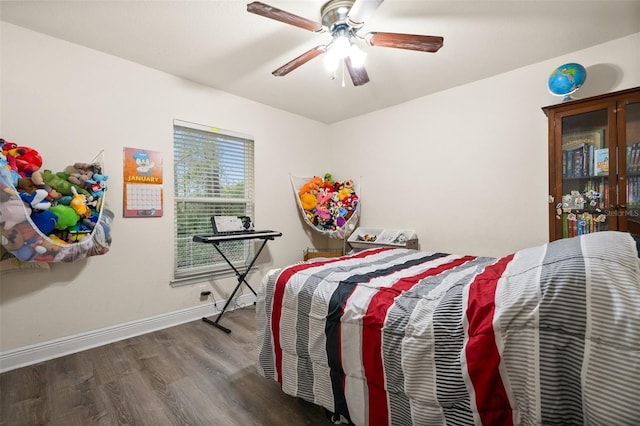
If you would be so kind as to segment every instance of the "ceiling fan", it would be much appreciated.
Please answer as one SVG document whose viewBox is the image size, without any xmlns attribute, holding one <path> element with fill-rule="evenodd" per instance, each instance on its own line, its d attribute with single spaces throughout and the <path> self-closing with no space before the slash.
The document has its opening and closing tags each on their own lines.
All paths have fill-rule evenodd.
<svg viewBox="0 0 640 426">
<path fill-rule="evenodd" d="M 331 71 L 335 71 L 342 59 L 355 86 L 360 86 L 369 82 L 369 77 L 364 66 L 364 52 L 358 48 L 354 41 L 360 40 L 371 46 L 377 46 L 413 50 L 427 52 L 436 52 L 443 46 L 443 37 L 437 36 L 420 35 L 380 32 L 370 32 L 364 35 L 357 34 L 368 19 L 384 0 L 330 0 L 322 6 L 320 11 L 321 23 L 308 19 L 257 1 L 248 4 L 246 11 L 314 32 L 330 32 L 333 38 L 327 45 L 319 45 L 309 50 L 272 72 L 273 76 L 284 76 L 317 56 L 326 53 L 325 63 Z"/>
</svg>

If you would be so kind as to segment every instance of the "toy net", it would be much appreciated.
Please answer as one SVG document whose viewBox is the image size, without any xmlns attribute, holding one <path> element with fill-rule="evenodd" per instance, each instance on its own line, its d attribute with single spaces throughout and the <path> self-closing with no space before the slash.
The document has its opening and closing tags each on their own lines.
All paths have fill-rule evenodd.
<svg viewBox="0 0 640 426">
<path fill-rule="evenodd" d="M 305 222 L 315 231 L 330 238 L 345 240 L 355 230 L 355 226 L 359 218 L 359 211 L 360 205 L 358 184 L 350 179 L 343 181 L 334 181 L 328 173 L 323 178 L 316 176 L 312 177 L 290 176 L 292 186 L 298 206 Z"/>
<path fill-rule="evenodd" d="M 3 248 L 20 261 L 33 262 L 71 262 L 91 256 L 100 255 L 107 253 L 111 243 L 110 229 L 114 214 L 106 208 L 105 201 L 106 187 L 102 190 L 100 195 L 93 199 L 84 218 L 78 221 L 86 223 L 83 229 L 74 228 L 69 230 L 56 230 L 48 235 L 43 234 L 32 218 L 34 211 L 29 204 L 22 199 L 15 185 L 16 177 L 8 166 L 5 164 L 0 166 L 0 236 Z M 102 167 L 103 161 L 103 151 L 90 163 Z"/>
</svg>

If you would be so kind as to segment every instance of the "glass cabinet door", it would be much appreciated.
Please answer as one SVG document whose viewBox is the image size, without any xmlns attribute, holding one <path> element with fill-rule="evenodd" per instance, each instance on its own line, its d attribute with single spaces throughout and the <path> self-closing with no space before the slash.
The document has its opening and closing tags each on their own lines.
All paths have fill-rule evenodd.
<svg viewBox="0 0 640 426">
<path fill-rule="evenodd" d="M 620 195 L 625 198 L 621 199 L 621 222 L 625 223 L 623 228 L 635 234 L 640 234 L 640 98 L 623 105 L 623 121 L 621 130 L 625 144 L 622 148 L 626 165 L 626 189 L 625 193 Z"/>
<path fill-rule="evenodd" d="M 549 151 L 549 241 L 600 231 L 622 231 L 640 235 L 640 86 L 628 89 L 567 102 L 542 108 L 548 119 Z"/>
<path fill-rule="evenodd" d="M 564 238 L 616 228 L 615 218 L 610 218 L 608 211 L 616 202 L 610 195 L 616 191 L 610 191 L 610 176 L 615 176 L 615 170 L 610 174 L 610 167 L 615 167 L 615 160 L 610 162 L 610 132 L 609 122 L 613 108 L 604 108 L 566 116 L 561 118 L 561 162 L 562 170 L 561 197 L 556 206 L 557 212 L 556 219 L 562 221 L 562 237 Z"/>
</svg>

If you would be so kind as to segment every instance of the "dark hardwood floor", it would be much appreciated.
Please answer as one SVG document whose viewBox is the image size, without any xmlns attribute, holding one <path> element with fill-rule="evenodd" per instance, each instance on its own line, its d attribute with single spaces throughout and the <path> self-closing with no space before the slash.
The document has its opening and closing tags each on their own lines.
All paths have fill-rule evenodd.
<svg viewBox="0 0 640 426">
<path fill-rule="evenodd" d="M 275 381 L 265 379 L 258 374 L 255 367 L 255 308 L 252 306 L 225 313 L 221 323 L 233 330 L 228 334 L 199 320 L 0 374 L 0 424 L 4 426 L 23 425 L 234 425 L 329 425 L 323 409 L 284 394 Z"/>
</svg>

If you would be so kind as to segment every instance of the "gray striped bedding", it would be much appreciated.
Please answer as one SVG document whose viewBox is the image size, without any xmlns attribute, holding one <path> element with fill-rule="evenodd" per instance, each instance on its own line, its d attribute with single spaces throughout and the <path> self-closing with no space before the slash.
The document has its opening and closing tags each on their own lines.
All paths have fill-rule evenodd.
<svg viewBox="0 0 640 426">
<path fill-rule="evenodd" d="M 611 231 L 585 235 L 519 251 L 499 259 L 390 248 L 374 248 L 338 258 L 313 260 L 268 272 L 257 302 L 257 368 L 262 376 L 277 381 L 285 393 L 325 407 L 337 419 L 358 425 L 640 425 L 640 266 L 636 244 L 629 234 Z"/>
</svg>

